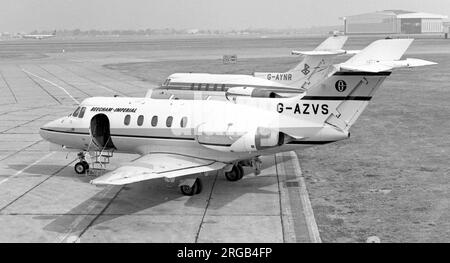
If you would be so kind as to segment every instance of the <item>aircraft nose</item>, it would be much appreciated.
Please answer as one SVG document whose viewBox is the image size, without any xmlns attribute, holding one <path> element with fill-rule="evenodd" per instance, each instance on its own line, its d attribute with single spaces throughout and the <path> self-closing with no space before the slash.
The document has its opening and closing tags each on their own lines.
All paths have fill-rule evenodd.
<svg viewBox="0 0 450 263">
<path fill-rule="evenodd" d="M 43 125 L 40 129 L 39 133 L 42 138 L 46 140 L 48 140 L 50 132 L 58 129 L 59 126 L 60 128 L 63 122 L 64 124 L 64 119 L 66 118 L 59 118 L 61 119 L 56 119 L 58 120 L 51 121 Z"/>
</svg>

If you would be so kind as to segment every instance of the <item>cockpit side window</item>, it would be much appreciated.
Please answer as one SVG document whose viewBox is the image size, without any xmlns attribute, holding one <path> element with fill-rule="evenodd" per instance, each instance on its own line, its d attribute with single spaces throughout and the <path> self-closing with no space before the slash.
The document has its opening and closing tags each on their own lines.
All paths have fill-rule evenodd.
<svg viewBox="0 0 450 263">
<path fill-rule="evenodd" d="M 85 113 L 86 107 L 82 107 L 80 112 L 78 116 L 79 118 L 83 118 Z"/>
<path fill-rule="evenodd" d="M 80 107 L 77 107 L 77 108 L 72 115 L 73 117 L 77 117 L 80 111 Z"/>
<path fill-rule="evenodd" d="M 169 78 L 167 79 L 166 79 L 162 86 L 168 86 L 170 83 L 171 79 Z"/>
</svg>

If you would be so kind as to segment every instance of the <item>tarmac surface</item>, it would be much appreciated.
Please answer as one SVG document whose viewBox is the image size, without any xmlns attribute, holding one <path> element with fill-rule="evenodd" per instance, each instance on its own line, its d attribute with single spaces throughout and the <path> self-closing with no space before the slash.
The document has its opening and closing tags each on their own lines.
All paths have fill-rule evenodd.
<svg viewBox="0 0 450 263">
<path fill-rule="evenodd" d="M 147 90 L 153 86 L 132 77 L 102 67 L 104 63 L 167 60 L 188 57 L 208 57 L 223 51 L 219 49 L 204 53 L 200 50 L 177 51 L 148 47 L 137 51 L 135 43 L 127 48 L 126 42 L 104 47 L 102 41 L 75 43 L 55 40 L 31 41 L 0 42 L 0 165 L 0 242 L 320 242 L 308 196 L 296 154 L 292 152 L 264 157 L 262 174 L 255 176 L 249 169 L 241 181 L 229 183 L 221 173 L 215 173 L 203 178 L 203 190 L 201 194 L 191 197 L 183 196 L 176 185 L 160 180 L 148 181 L 120 187 L 100 187 L 89 184 L 93 176 L 76 174 L 73 169 L 77 154 L 53 151 L 38 133 L 40 127 L 47 122 L 71 113 L 84 98 L 95 96 L 143 96 Z M 137 155 L 116 154 L 107 170 L 113 169 L 122 163 L 134 159 Z M 250 51 L 249 56 L 267 56 L 266 47 L 257 48 L 247 47 Z"/>
</svg>

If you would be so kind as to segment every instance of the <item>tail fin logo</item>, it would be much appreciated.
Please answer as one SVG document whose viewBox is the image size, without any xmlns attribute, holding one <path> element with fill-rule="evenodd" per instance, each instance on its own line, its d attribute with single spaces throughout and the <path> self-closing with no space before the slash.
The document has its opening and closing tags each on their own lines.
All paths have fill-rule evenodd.
<svg viewBox="0 0 450 263">
<path fill-rule="evenodd" d="M 335 84 L 335 87 L 338 92 L 344 92 L 346 90 L 347 86 L 346 82 L 342 80 L 338 80 Z"/>
<path fill-rule="evenodd" d="M 305 63 L 304 68 L 301 72 L 305 75 L 308 75 L 310 72 L 309 68 L 311 67 L 309 65 Z"/>
</svg>

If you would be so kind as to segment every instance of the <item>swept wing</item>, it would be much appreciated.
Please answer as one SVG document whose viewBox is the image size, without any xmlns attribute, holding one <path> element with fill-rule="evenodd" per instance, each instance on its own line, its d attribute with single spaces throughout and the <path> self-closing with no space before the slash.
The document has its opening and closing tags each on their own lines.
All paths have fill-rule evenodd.
<svg viewBox="0 0 450 263">
<path fill-rule="evenodd" d="M 124 165 L 111 172 L 109 172 L 102 176 L 91 181 L 92 184 L 101 185 L 122 185 L 159 178 L 173 178 L 204 172 L 219 170 L 225 167 L 226 164 L 212 160 L 206 160 L 188 156 L 166 153 L 156 153 L 142 156 L 134 161 Z"/>
</svg>

